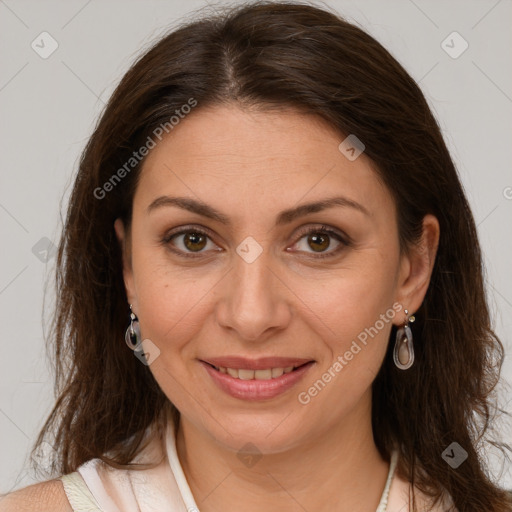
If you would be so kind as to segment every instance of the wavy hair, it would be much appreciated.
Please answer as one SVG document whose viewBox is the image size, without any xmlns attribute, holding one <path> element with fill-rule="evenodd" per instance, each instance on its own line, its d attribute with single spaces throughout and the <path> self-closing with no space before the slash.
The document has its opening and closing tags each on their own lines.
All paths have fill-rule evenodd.
<svg viewBox="0 0 512 512">
<path fill-rule="evenodd" d="M 161 390 L 148 368 L 138 362 L 123 341 L 128 319 L 127 300 L 123 282 L 121 252 L 112 224 L 120 216 L 130 226 L 132 201 L 143 159 L 111 186 L 107 195 L 99 192 L 156 130 L 193 97 L 197 111 L 206 106 L 234 103 L 246 108 L 278 110 L 292 108 L 320 116 L 342 134 L 355 134 L 366 146 L 365 152 L 396 202 L 401 251 L 407 252 L 419 239 L 425 214 L 434 214 L 440 223 L 440 240 L 431 282 L 414 324 L 416 363 L 409 371 L 400 371 L 393 365 L 392 344 L 373 384 L 372 422 L 376 446 L 387 461 L 394 446 L 399 447 L 399 473 L 437 502 L 447 491 L 460 512 L 501 512 L 510 509 L 511 500 L 491 479 L 480 452 L 493 418 L 494 389 L 499 379 L 504 348 L 492 329 L 484 286 L 484 270 L 475 224 L 463 188 L 438 125 L 418 85 L 382 45 L 364 31 L 328 10 L 303 3 L 257 2 L 202 15 L 162 37 L 128 70 L 107 104 L 82 155 L 70 199 L 56 263 L 57 300 L 50 340 L 55 370 L 56 402 L 40 433 L 34 452 L 48 436 L 57 450 L 52 468 L 66 474 L 94 457 L 118 466 L 128 465 L 144 445 L 144 431 L 153 424 L 161 434 L 168 413 L 178 423 L 180 415 Z M 454 440 L 466 450 L 469 458 L 454 471 L 440 455 Z"/>
</svg>

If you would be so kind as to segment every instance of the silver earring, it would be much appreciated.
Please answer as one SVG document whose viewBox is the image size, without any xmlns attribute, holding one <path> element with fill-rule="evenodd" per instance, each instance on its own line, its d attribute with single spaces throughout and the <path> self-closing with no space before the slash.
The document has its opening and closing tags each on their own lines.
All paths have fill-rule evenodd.
<svg viewBox="0 0 512 512">
<path fill-rule="evenodd" d="M 408 310 L 405 309 L 406 320 L 403 326 L 398 329 L 393 353 L 394 364 L 401 370 L 406 370 L 411 367 L 414 362 L 414 355 L 413 336 L 409 324 L 415 321 L 415 316 L 408 316 Z"/>
<path fill-rule="evenodd" d="M 126 343 L 131 350 L 136 350 L 139 346 L 141 342 L 141 336 L 139 323 L 137 317 L 132 310 L 132 306 L 130 303 L 130 324 L 126 330 L 125 335 L 125 339 Z"/>
</svg>

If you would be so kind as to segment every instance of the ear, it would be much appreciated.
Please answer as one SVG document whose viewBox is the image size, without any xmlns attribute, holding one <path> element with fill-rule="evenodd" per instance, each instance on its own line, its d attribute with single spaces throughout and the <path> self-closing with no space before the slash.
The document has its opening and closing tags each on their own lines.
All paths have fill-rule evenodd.
<svg viewBox="0 0 512 512">
<path fill-rule="evenodd" d="M 125 228 L 123 221 L 119 218 L 117 218 L 114 223 L 114 227 L 116 234 L 116 236 L 120 244 L 122 256 L 123 274 L 124 281 L 128 302 L 134 306 L 134 310 L 137 310 L 136 298 L 131 258 L 131 247 L 129 230 Z"/>
<path fill-rule="evenodd" d="M 423 230 L 421 239 L 417 244 L 412 246 L 408 254 L 404 254 L 401 261 L 399 275 L 397 300 L 412 316 L 420 307 L 426 294 L 430 281 L 436 257 L 440 233 L 439 222 L 435 216 L 428 214 L 423 218 Z M 398 323 L 403 323 L 403 319 L 397 318 Z"/>
</svg>

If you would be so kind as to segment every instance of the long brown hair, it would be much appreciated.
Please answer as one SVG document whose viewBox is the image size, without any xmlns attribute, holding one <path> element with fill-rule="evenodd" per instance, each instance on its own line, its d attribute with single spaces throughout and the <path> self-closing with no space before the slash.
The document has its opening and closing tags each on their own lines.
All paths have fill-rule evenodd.
<svg viewBox="0 0 512 512">
<path fill-rule="evenodd" d="M 420 237 L 423 217 L 430 212 L 439 219 L 441 235 L 431 282 L 414 327 L 416 362 L 409 371 L 399 371 L 392 362 L 392 343 L 373 387 L 373 422 L 375 442 L 383 457 L 388 460 L 393 446 L 399 446 L 399 473 L 437 501 L 445 489 L 460 512 L 509 511 L 510 498 L 492 482 L 478 450 L 493 417 L 492 406 L 503 358 L 503 346 L 492 330 L 484 288 L 482 258 L 473 216 L 438 125 L 419 87 L 403 68 L 375 39 L 333 13 L 306 4 L 258 2 L 199 17 L 157 41 L 127 72 L 108 103 L 82 155 L 59 248 L 56 277 L 57 301 L 51 340 L 56 372 L 57 401 L 37 440 L 36 449 L 47 437 L 57 450 L 52 469 L 67 474 L 91 458 L 100 458 L 114 465 L 127 465 L 142 448 L 146 427 L 157 424 L 160 431 L 169 411 L 177 422 L 180 415 L 164 394 L 147 367 L 139 363 L 123 342 L 129 314 L 123 281 L 120 249 L 112 225 L 118 216 L 130 225 L 132 199 L 143 159 L 128 169 L 125 165 L 140 146 L 192 98 L 199 108 L 233 101 L 241 106 L 265 109 L 294 108 L 320 116 L 343 134 L 355 134 L 366 146 L 365 151 L 397 203 L 401 251 L 407 251 Z M 454 441 L 467 451 L 468 459 L 454 471 L 440 455 Z M 111 179 L 124 166 L 121 180 Z"/>
</svg>

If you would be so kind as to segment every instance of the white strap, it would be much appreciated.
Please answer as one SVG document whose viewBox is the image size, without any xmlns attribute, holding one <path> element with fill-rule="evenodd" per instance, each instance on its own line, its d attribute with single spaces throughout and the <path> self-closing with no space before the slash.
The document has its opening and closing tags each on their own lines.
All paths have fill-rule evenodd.
<svg viewBox="0 0 512 512">
<path fill-rule="evenodd" d="M 186 508 L 187 512 L 199 512 L 199 509 L 195 501 L 178 457 L 176 444 L 176 436 L 173 421 L 169 420 L 167 427 L 167 432 L 166 445 L 169 464 L 173 473 L 183 501 Z"/>
<path fill-rule="evenodd" d="M 394 450 L 391 456 L 390 466 L 387 479 L 383 493 L 379 504 L 377 508 L 376 512 L 386 512 L 387 510 L 388 501 L 389 493 L 394 474 L 397 463 L 398 457 L 398 451 Z"/>
<path fill-rule="evenodd" d="M 77 471 L 69 474 L 61 476 L 60 479 L 63 483 L 64 488 L 69 502 L 74 512 L 103 512 L 81 476 Z"/>
</svg>

